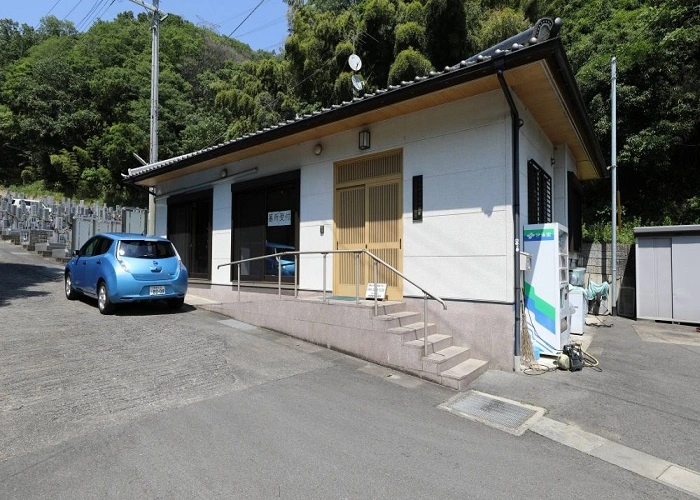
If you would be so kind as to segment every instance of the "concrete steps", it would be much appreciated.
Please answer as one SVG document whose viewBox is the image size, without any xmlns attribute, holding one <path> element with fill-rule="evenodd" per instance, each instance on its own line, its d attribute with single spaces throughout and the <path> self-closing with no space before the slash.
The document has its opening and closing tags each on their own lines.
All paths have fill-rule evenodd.
<svg viewBox="0 0 700 500">
<path fill-rule="evenodd" d="M 487 362 L 471 358 L 470 350 L 466 347 L 454 345 L 454 339 L 451 335 L 438 332 L 439 323 L 424 323 L 422 314 L 407 310 L 407 304 L 403 302 L 383 302 L 377 306 L 378 312 L 375 317 L 375 305 L 370 301 L 326 300 L 314 295 L 297 299 L 289 297 L 280 300 L 273 296 L 263 299 L 251 296 L 238 302 L 222 302 L 213 309 L 244 322 L 270 329 L 389 367 L 394 368 L 457 390 L 465 390 L 472 381 L 487 369 Z M 440 322 L 439 314 L 430 318 Z M 427 329 L 427 343 L 423 340 Z"/>
<path fill-rule="evenodd" d="M 425 324 L 421 320 L 403 325 L 390 327 L 387 331 L 401 338 L 401 352 L 400 363 L 402 368 L 421 377 L 463 392 L 477 378 L 488 369 L 488 362 L 471 358 L 469 348 L 453 345 L 453 336 L 437 333 L 437 323 L 427 323 L 427 342 L 424 342 Z M 404 311 L 381 318 L 388 325 L 420 318 L 421 314 Z"/>
<path fill-rule="evenodd" d="M 486 361 L 471 358 L 441 373 L 441 384 L 460 391 L 466 390 L 469 385 L 488 369 L 488 362 Z"/>
</svg>

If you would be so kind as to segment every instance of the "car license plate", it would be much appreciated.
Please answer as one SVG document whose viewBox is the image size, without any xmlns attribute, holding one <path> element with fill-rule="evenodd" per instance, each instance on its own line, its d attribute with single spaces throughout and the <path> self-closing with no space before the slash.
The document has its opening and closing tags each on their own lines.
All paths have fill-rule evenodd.
<svg viewBox="0 0 700 500">
<path fill-rule="evenodd" d="M 165 293 L 165 286 L 150 286 L 150 295 L 164 295 Z"/>
</svg>

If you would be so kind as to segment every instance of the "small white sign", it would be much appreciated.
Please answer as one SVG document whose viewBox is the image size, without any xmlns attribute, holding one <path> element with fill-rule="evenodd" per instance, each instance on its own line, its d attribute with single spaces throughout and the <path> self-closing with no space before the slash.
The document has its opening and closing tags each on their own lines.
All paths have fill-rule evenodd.
<svg viewBox="0 0 700 500">
<path fill-rule="evenodd" d="M 287 211 L 282 211 L 268 212 L 268 226 L 287 226 L 291 225 L 292 217 L 291 210 L 285 210 Z"/>
<path fill-rule="evenodd" d="M 375 295 L 378 300 L 383 300 L 386 296 L 387 283 L 368 283 L 366 290 L 366 299 L 375 299 Z"/>
</svg>

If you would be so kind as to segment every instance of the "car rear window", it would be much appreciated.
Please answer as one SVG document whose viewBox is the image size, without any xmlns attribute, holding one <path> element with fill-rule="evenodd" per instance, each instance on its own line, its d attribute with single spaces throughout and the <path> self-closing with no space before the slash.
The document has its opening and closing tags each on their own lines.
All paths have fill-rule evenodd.
<svg viewBox="0 0 700 500">
<path fill-rule="evenodd" d="M 173 245 L 167 241 L 155 241 L 133 240 L 122 240 L 119 244 L 118 255 L 124 257 L 151 259 L 154 258 L 168 258 L 176 255 Z"/>
</svg>

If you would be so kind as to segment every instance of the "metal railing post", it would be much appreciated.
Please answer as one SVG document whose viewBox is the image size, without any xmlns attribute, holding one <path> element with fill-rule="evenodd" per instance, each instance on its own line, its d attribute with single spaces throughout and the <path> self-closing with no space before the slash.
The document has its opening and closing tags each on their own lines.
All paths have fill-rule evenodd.
<svg viewBox="0 0 700 500">
<path fill-rule="evenodd" d="M 374 311 L 376 317 L 378 314 L 378 304 L 377 291 L 378 269 L 378 263 L 375 259 L 373 268 L 374 268 L 373 276 L 374 284 Z"/>
<path fill-rule="evenodd" d="M 295 263 L 294 268 L 294 294 L 295 298 L 298 298 L 298 260 L 299 255 L 295 254 L 294 259 Z"/>
<path fill-rule="evenodd" d="M 237 287 L 238 301 L 241 301 L 241 263 L 268 259 L 274 255 L 278 265 L 278 295 L 281 299 L 282 266 L 281 261 L 281 255 L 294 255 L 294 296 L 298 299 L 299 291 L 299 279 L 298 268 L 301 254 L 323 255 L 323 302 L 328 304 L 327 289 L 327 254 L 353 254 L 355 258 L 355 279 L 356 305 L 359 305 L 360 292 L 361 260 L 361 254 L 367 254 L 372 259 L 374 264 L 373 268 L 375 311 L 375 316 L 378 315 L 378 297 L 377 292 L 378 268 L 380 264 L 406 282 L 414 286 L 424 294 L 424 333 L 425 343 L 424 348 L 427 352 L 427 298 L 432 298 L 442 305 L 443 309 L 447 309 L 447 305 L 442 299 L 426 290 L 407 277 L 400 271 L 367 250 L 340 250 L 305 252 L 285 252 L 278 254 L 265 255 L 218 265 L 218 268 L 235 265 L 237 269 Z"/>
<path fill-rule="evenodd" d="M 359 305 L 359 287 L 360 265 L 360 256 L 359 252 L 355 252 L 355 277 L 356 299 L 356 305 Z"/>
<path fill-rule="evenodd" d="M 281 283 L 282 269 L 280 256 L 276 256 L 276 260 L 278 265 L 278 298 L 281 299 Z"/>
<path fill-rule="evenodd" d="M 327 270 L 326 272 L 327 253 L 323 253 L 323 302 L 327 304 L 326 293 L 326 278 Z"/>
<path fill-rule="evenodd" d="M 425 292 L 424 295 L 424 315 L 423 319 L 424 325 L 424 355 L 428 356 L 427 342 L 428 344 L 427 337 L 427 302 L 428 296 Z"/>
</svg>

